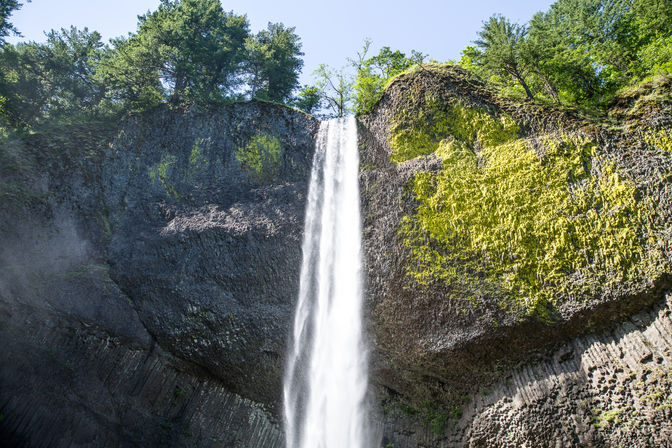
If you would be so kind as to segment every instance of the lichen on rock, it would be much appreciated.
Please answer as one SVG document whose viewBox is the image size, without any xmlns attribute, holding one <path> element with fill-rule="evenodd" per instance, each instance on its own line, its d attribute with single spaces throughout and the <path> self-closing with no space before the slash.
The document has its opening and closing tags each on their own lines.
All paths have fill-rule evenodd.
<svg viewBox="0 0 672 448">
<path fill-rule="evenodd" d="M 236 158 L 241 164 L 242 168 L 247 174 L 251 181 L 261 184 L 265 184 L 272 180 L 277 174 L 282 162 L 283 148 L 278 137 L 272 134 L 265 132 L 259 132 L 253 136 L 247 144 L 236 149 Z"/>
</svg>

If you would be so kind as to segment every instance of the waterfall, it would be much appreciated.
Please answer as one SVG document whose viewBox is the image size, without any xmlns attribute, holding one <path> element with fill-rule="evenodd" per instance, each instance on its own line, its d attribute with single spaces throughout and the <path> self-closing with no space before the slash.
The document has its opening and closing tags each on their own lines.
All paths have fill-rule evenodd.
<svg viewBox="0 0 672 448">
<path fill-rule="evenodd" d="M 306 212 L 299 294 L 288 356 L 284 386 L 284 405 L 287 448 L 363 448 L 369 444 L 366 403 L 367 377 L 367 357 L 362 335 L 361 227 L 358 176 L 359 165 L 355 117 L 348 117 L 321 122 L 312 167 Z"/>
</svg>

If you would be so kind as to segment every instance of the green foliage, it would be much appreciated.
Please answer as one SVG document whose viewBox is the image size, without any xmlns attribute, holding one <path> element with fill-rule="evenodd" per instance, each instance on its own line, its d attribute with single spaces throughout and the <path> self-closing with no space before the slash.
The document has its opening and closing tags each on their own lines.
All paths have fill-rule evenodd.
<svg viewBox="0 0 672 448">
<path fill-rule="evenodd" d="M 353 80 L 346 73 L 343 69 L 337 70 L 332 68 L 325 64 L 321 64 L 313 74 L 317 79 L 317 88 L 321 93 L 322 99 L 334 115 L 338 117 L 342 117 L 352 109 L 352 105 L 354 86 Z"/>
<path fill-rule="evenodd" d="M 19 10 L 22 6 L 22 2 L 15 0 L 3 0 L 0 4 L 0 48 L 5 44 L 5 38 L 11 35 L 21 35 L 9 20 L 10 17 L 14 11 Z M 29 2 L 32 0 L 26 0 Z"/>
<path fill-rule="evenodd" d="M 102 76 L 112 97 L 125 103 L 133 110 L 148 109 L 166 98 L 176 104 L 193 103 L 205 104 L 243 96 L 245 80 L 251 97 L 280 102 L 288 101 L 298 84 L 298 75 L 303 64 L 300 39 L 293 30 L 280 23 L 269 23 L 267 29 L 261 31 L 255 36 L 250 35 L 247 17 L 224 12 L 219 0 L 176 0 L 162 2 L 157 11 L 140 16 L 138 34 L 113 41 L 114 51 L 110 51 L 103 63 Z"/>
<path fill-rule="evenodd" d="M 236 150 L 236 158 L 240 162 L 243 169 L 251 180 L 260 184 L 266 183 L 272 180 L 274 176 L 278 173 L 282 163 L 283 148 L 278 137 L 267 133 L 258 133 L 250 139 L 247 145 L 240 147 Z"/>
<path fill-rule="evenodd" d="M 486 147 L 477 156 L 469 142 L 447 137 L 437 151 L 445 163 L 440 173 L 418 173 L 413 182 L 413 190 L 419 205 L 416 215 L 404 218 L 401 230 L 405 243 L 412 250 L 412 261 L 407 270 L 420 286 L 442 281 L 454 290 L 464 292 L 484 279 L 507 294 L 501 306 L 548 319 L 548 306 L 563 297 L 580 297 L 601 292 L 617 282 L 655 278 L 664 268 L 664 258 L 658 245 L 654 221 L 655 207 L 650 199 L 640 198 L 633 184 L 619 173 L 611 161 L 596 156 L 591 142 L 567 136 L 547 137 L 541 141 L 540 157 L 524 139 Z"/>
<path fill-rule="evenodd" d="M 19 8 L 21 3 L 16 1 L 3 2 L 0 11 L 0 116 L 4 124 L 15 129 L 29 129 L 51 120 L 63 121 L 110 120 L 123 113 L 144 111 L 167 101 L 177 105 L 208 104 L 253 97 L 279 102 L 287 102 L 297 85 L 298 74 L 302 66 L 300 40 L 293 29 L 280 24 L 272 24 L 255 36 L 250 36 L 247 17 L 224 12 L 219 0 L 162 0 L 156 10 L 140 16 L 137 33 L 111 40 L 111 47 L 102 43 L 99 33 L 73 28 L 50 31 L 44 44 L 32 42 L 4 46 L 3 37 L 16 32 L 7 20 L 11 12 Z"/>
<path fill-rule="evenodd" d="M 249 36 L 244 43 L 248 53 L 246 64 L 250 77 L 251 97 L 278 102 L 284 102 L 288 101 L 292 93 L 298 85 L 298 75 L 303 65 L 303 61 L 298 57 L 302 56 L 300 38 L 294 33 L 295 28 L 286 28 L 280 23 L 269 23 L 267 29 L 259 32 L 255 37 Z"/>
<path fill-rule="evenodd" d="M 533 100 L 533 95 L 527 84 L 524 77 L 520 54 L 525 32 L 525 28 L 511 22 L 504 17 L 495 15 L 485 22 L 483 28 L 479 33 L 479 39 L 474 42 L 482 49 L 482 53 L 477 55 L 485 69 L 490 71 L 494 74 L 508 75 L 521 85 L 529 98 Z"/>
<path fill-rule="evenodd" d="M 106 69 L 104 75 L 106 85 L 110 85 L 113 97 L 126 101 L 138 108 L 151 107 L 159 98 L 166 97 L 175 103 L 208 102 L 221 100 L 226 93 L 234 91 L 239 83 L 238 75 L 240 66 L 246 55 L 244 43 L 249 34 L 247 17 L 224 12 L 219 0 L 177 0 L 173 1 L 162 1 L 157 10 L 139 17 L 138 33 L 126 39 L 114 40 L 115 51 L 111 52 L 104 65 Z"/>
<path fill-rule="evenodd" d="M 537 13 L 525 28 L 498 16 L 493 16 L 484 25 L 476 42 L 479 48 L 466 47 L 460 64 L 486 79 L 496 80 L 505 86 L 513 80 L 520 85 L 528 98 L 539 96 L 557 102 L 590 106 L 603 105 L 623 86 L 634 84 L 651 75 L 672 72 L 672 7 L 668 0 L 557 0 L 547 11 Z"/>
<path fill-rule="evenodd" d="M 666 36 L 656 36 L 651 38 L 646 44 L 639 48 L 637 62 L 632 64 L 632 70 L 641 79 L 651 76 L 666 74 L 672 74 L 672 35 Z"/>
<path fill-rule="evenodd" d="M 461 58 L 457 61 L 457 65 L 465 69 L 478 74 L 482 74 L 480 68 L 478 59 L 481 55 L 478 49 L 474 46 L 467 46 L 461 53 Z"/>
<path fill-rule="evenodd" d="M 313 114 L 322 108 L 323 104 L 322 92 L 319 87 L 315 86 L 304 85 L 299 91 L 298 95 L 293 100 L 291 104 L 301 110 L 309 114 Z"/>
<path fill-rule="evenodd" d="M 352 61 L 357 69 L 357 77 L 354 84 L 355 98 L 355 110 L 358 115 L 369 112 L 382 96 L 385 87 L 390 79 L 413 66 L 422 62 L 426 56 L 419 52 L 413 50 L 410 58 L 398 50 L 392 51 L 388 46 L 382 47 L 377 55 L 367 58 L 366 56 L 371 42 L 366 40 L 362 51 L 359 55 L 358 61 Z"/>
<path fill-rule="evenodd" d="M 93 75 L 104 51 L 99 33 L 72 28 L 48 32 L 46 44 L 24 43 L 15 46 L 7 45 L 0 51 L 0 94 L 7 99 L 4 111 L 4 119 L 12 126 L 33 126 L 49 118 L 71 119 L 87 114 L 95 118 L 101 118 L 110 109 L 110 105 L 104 102 L 104 87 L 96 81 Z"/>
</svg>

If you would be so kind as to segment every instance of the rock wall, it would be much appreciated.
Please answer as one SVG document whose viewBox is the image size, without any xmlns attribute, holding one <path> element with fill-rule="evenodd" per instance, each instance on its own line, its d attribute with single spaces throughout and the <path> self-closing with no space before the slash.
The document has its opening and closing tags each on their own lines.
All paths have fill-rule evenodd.
<svg viewBox="0 0 672 448">
<path fill-rule="evenodd" d="M 664 401 L 655 403 L 640 398 L 652 392 L 666 398 L 672 391 L 663 374 L 649 387 L 636 388 L 634 379 L 648 368 L 668 371 L 669 338 L 642 324 L 633 330 L 632 323 L 660 313 L 664 325 L 670 282 L 670 215 L 672 154 L 653 139 L 642 139 L 650 131 L 640 126 L 635 134 L 627 122 L 617 128 L 572 112 L 508 101 L 457 67 L 429 66 L 395 78 L 371 114 L 360 118 L 361 178 L 369 303 L 369 328 L 373 343 L 372 380 L 378 392 L 384 446 L 623 446 L 657 446 L 667 440 L 652 429 L 669 434 Z M 633 207 L 615 227 L 623 232 L 633 225 L 630 241 L 640 240 L 639 255 L 622 265 L 617 257 L 627 250 L 610 251 L 596 248 L 611 238 L 608 224 L 590 244 L 575 230 L 590 213 L 589 225 L 599 225 L 624 212 L 629 200 Z M 588 263 L 581 260 L 543 272 L 542 262 L 526 273 L 526 247 L 560 248 L 569 241 L 570 252 L 590 254 Z M 525 207 L 555 188 L 568 202 L 559 203 L 548 222 L 559 229 L 556 234 L 536 234 L 540 218 L 536 211 Z M 630 198 L 608 206 L 607 187 L 596 188 L 588 201 L 599 200 L 580 212 L 564 207 L 584 194 L 591 184 L 605 186 L 607 177 L 631 194 Z M 617 370 L 624 358 L 642 360 L 629 341 L 640 339 L 657 345 L 655 363 L 634 365 L 624 375 Z M 640 396 L 639 403 L 630 409 L 603 399 L 614 389 L 624 397 Z M 582 165 L 555 178 L 540 175 L 557 171 L 570 157 L 582 158 Z M 617 359 L 597 342 L 611 340 L 623 347 Z M 492 251 L 488 234 L 508 230 L 508 235 Z M 635 222 L 649 207 L 652 219 L 640 225 Z M 655 261 L 640 271 L 629 268 L 648 259 Z M 539 186 L 521 181 L 531 171 Z M 588 357 L 603 357 L 596 367 Z M 549 252 L 541 251 L 533 259 L 544 259 Z M 611 384 L 605 391 L 600 383 L 604 380 Z M 574 399 L 586 401 L 581 409 Z M 562 228 L 563 219 L 573 224 Z"/>
<path fill-rule="evenodd" d="M 29 137 L 6 137 L 1 153 L 0 257 L 0 446 L 179 446 L 272 447 L 284 444 L 278 411 L 285 342 L 293 302 L 297 294 L 304 202 L 318 121 L 293 109 L 257 102 L 227 105 L 210 110 L 158 110 L 99 128 L 82 126 L 47 129 Z"/>
<path fill-rule="evenodd" d="M 609 116 L 597 121 L 571 111 L 509 101 L 457 68 L 428 66 L 395 79 L 371 114 L 360 118 L 359 133 L 368 322 L 377 431 L 384 447 L 669 446 L 672 360 L 670 274 L 672 230 L 672 153 L 668 147 L 669 115 L 665 104 L 649 104 L 669 82 L 650 85 L 615 102 Z M 117 124 L 67 126 L 20 137 L 4 135 L 0 151 L 0 446 L 167 446 L 282 447 L 280 416 L 281 382 L 285 345 L 298 286 L 304 204 L 318 121 L 297 111 L 254 101 L 201 110 L 158 109 Z M 493 188 L 515 193 L 522 188 L 528 204 L 554 190 L 561 211 L 550 223 L 570 222 L 595 234 L 591 240 L 565 229 L 545 238 L 586 257 L 564 252 L 569 264 L 530 264 L 544 275 L 528 276 L 529 239 L 522 241 L 517 229 L 547 229 L 530 219 L 537 211 L 522 208 L 498 259 L 484 231 L 476 252 L 467 238 L 440 239 L 450 232 L 435 224 L 451 221 L 444 203 L 462 201 L 474 230 L 493 209 L 492 235 L 502 232 L 511 196 L 487 195 Z M 520 183 L 532 174 L 545 182 Z M 576 201 L 589 206 L 562 209 Z"/>
</svg>

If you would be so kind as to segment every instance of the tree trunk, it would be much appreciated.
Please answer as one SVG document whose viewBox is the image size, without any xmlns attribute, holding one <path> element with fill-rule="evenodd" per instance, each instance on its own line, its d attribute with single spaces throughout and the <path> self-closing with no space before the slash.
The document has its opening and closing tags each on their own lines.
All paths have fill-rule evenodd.
<svg viewBox="0 0 672 448">
<path fill-rule="evenodd" d="M 546 91 L 552 98 L 556 103 L 560 104 L 559 96 L 556 89 L 546 75 L 545 75 L 538 70 L 535 70 L 535 74 L 540 78 Z"/>
<path fill-rule="evenodd" d="M 534 97 L 523 77 L 518 71 L 514 71 L 510 74 L 522 85 L 527 95 L 528 99 L 533 100 L 534 100 Z"/>
</svg>

